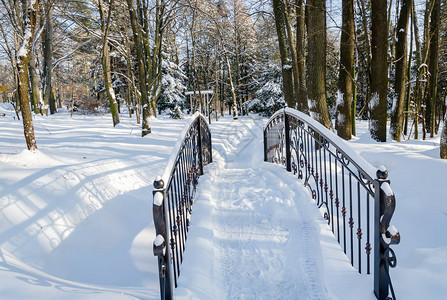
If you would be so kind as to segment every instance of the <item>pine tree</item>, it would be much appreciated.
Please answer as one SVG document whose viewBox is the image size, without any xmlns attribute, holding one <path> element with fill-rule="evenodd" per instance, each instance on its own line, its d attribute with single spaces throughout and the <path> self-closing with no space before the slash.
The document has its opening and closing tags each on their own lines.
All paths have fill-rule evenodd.
<svg viewBox="0 0 447 300">
<path fill-rule="evenodd" d="M 168 60 L 166 55 L 162 55 L 165 57 L 162 61 L 162 70 L 161 91 L 157 106 L 159 113 L 165 110 L 170 110 L 171 117 L 178 118 L 182 118 L 181 110 L 182 110 L 186 103 L 185 93 L 186 89 L 185 83 L 187 78 L 181 68 L 174 62 Z"/>
<path fill-rule="evenodd" d="M 258 83 L 255 88 L 257 90 L 255 94 L 254 98 L 246 103 L 247 108 L 251 111 L 262 115 L 268 117 L 270 116 L 279 109 L 285 106 L 284 96 L 283 95 L 281 69 L 279 65 L 269 64 L 264 67 L 264 71 L 258 79 Z"/>
</svg>

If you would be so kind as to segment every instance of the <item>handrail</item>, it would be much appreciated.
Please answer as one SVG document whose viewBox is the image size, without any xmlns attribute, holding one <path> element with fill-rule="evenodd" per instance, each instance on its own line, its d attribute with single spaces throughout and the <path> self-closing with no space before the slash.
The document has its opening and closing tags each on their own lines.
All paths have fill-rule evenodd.
<svg viewBox="0 0 447 300">
<path fill-rule="evenodd" d="M 366 274 L 371 274 L 371 254 L 373 254 L 374 278 L 374 293 L 379 300 L 388 299 L 390 291 L 394 300 L 394 291 L 389 274 L 389 267 L 395 267 L 397 262 L 394 252 L 389 246 L 400 242 L 400 234 L 390 223 L 395 207 L 395 197 L 389 184 L 388 173 L 384 167 L 376 169 L 358 154 L 344 141 L 322 125 L 303 113 L 293 109 L 287 108 L 278 111 L 270 118 L 264 130 L 264 161 L 285 165 L 287 171 L 292 172 L 307 186 L 337 240 L 342 247 L 344 252 L 350 259 L 351 264 L 361 273 L 366 269 Z"/>
<path fill-rule="evenodd" d="M 173 299 L 173 288 L 177 286 L 177 279 L 180 274 L 180 264 L 182 263 L 185 246 L 196 188 L 199 176 L 203 174 L 203 167 L 212 162 L 212 156 L 211 133 L 204 116 L 197 112 L 193 116 L 190 122 L 183 130 L 175 146 L 163 175 L 154 181 L 153 200 L 153 216 L 156 232 L 156 236 L 153 246 L 154 255 L 157 256 L 158 264 L 161 299 Z M 167 248 L 167 241 L 170 242 Z"/>
</svg>

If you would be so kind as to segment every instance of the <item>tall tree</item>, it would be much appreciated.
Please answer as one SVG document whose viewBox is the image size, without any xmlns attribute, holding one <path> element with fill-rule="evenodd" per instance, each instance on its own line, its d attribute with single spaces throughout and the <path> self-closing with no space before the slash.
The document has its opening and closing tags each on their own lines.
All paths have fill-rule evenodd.
<svg viewBox="0 0 447 300">
<path fill-rule="evenodd" d="M 43 33 L 43 37 L 42 48 L 44 58 L 43 61 L 42 79 L 43 93 L 43 99 L 44 103 L 48 103 L 50 110 L 50 114 L 53 114 L 57 112 L 56 107 L 56 101 L 53 92 L 52 79 L 53 81 L 53 71 L 52 73 L 53 64 L 53 5 L 52 1 L 46 1 L 42 7 L 46 8 L 45 15 L 45 25 Z"/>
<path fill-rule="evenodd" d="M 447 118 L 444 118 L 444 125 L 443 129 L 441 133 L 440 142 L 440 157 L 443 159 L 447 159 Z"/>
<path fill-rule="evenodd" d="M 304 44 L 305 38 L 304 34 L 305 28 L 304 24 L 305 16 L 304 18 L 305 6 L 302 0 L 296 0 L 295 7 L 296 5 L 296 51 L 298 67 L 298 77 L 299 87 L 296 92 L 298 101 L 297 105 L 299 110 L 304 112 L 304 113 L 308 114 L 308 106 L 306 85 L 305 70 L 305 65 Z"/>
<path fill-rule="evenodd" d="M 280 54 L 282 67 L 284 99 L 289 107 L 294 108 L 296 103 L 294 96 L 293 91 L 294 84 L 293 83 L 292 63 L 291 56 L 288 45 L 288 39 L 286 31 L 286 27 L 284 2 L 285 0 L 273 0 L 273 11 L 274 13 Z"/>
<path fill-rule="evenodd" d="M 398 21 L 396 30 L 397 32 L 396 55 L 395 76 L 395 85 L 394 83 L 396 94 L 393 102 L 393 106 L 391 120 L 390 132 L 394 140 L 400 141 L 403 128 L 406 88 L 407 58 L 407 39 L 408 23 L 412 6 L 412 0 L 403 0 L 401 4 L 400 15 Z"/>
<path fill-rule="evenodd" d="M 34 134 L 34 128 L 29 104 L 28 83 L 28 79 L 29 71 L 28 67 L 31 49 L 36 26 L 36 22 L 39 5 L 38 0 L 32 0 L 31 2 L 24 0 L 23 3 L 25 13 L 24 18 L 24 34 L 21 46 L 17 54 L 17 68 L 19 76 L 18 79 L 18 92 L 24 130 L 24 134 L 28 150 L 37 150 L 37 145 Z"/>
<path fill-rule="evenodd" d="M 373 139 L 380 142 L 386 142 L 387 104 L 387 85 L 388 81 L 387 66 L 387 40 L 388 36 L 387 19 L 387 0 L 375 0 L 371 2 L 372 37 L 371 44 L 372 55 L 371 66 L 372 77 L 371 82 L 371 92 L 372 96 L 369 103 L 370 115 L 370 132 Z"/>
<path fill-rule="evenodd" d="M 133 0 L 127 0 L 128 10 L 130 17 L 131 26 L 133 34 L 135 47 L 137 58 L 136 62 L 138 69 L 138 76 L 141 100 L 143 114 L 142 123 L 142 136 L 148 135 L 151 131 L 150 122 L 150 111 L 148 95 L 147 88 L 147 74 L 145 66 L 145 59 L 143 49 L 143 41 L 142 28 L 138 22 Z"/>
<path fill-rule="evenodd" d="M 428 90 L 428 96 L 426 104 L 426 128 L 430 133 L 430 137 L 434 137 L 435 133 L 436 123 L 436 113 L 437 95 L 439 72 L 439 28 L 440 22 L 441 4 L 441 0 L 431 0 L 434 2 L 432 11 L 431 16 L 429 30 L 429 54 L 428 69 L 430 74 L 430 78 Z"/>
<path fill-rule="evenodd" d="M 337 111 L 336 124 L 337 134 L 341 137 L 347 140 L 350 140 L 352 135 L 351 105 L 353 89 L 353 76 L 352 72 L 354 65 L 354 0 L 343 0 L 342 5 L 343 5 L 342 14 L 342 28 L 340 44 L 340 59 L 339 82 L 339 93 L 337 101 Z"/>
<path fill-rule="evenodd" d="M 308 49 L 309 49 L 306 62 L 308 75 L 307 81 L 307 87 L 309 108 L 310 116 L 328 128 L 331 128 L 331 123 L 326 98 L 326 47 L 327 43 L 326 36 L 326 0 L 308 0 L 306 3 L 306 19 L 308 43 Z"/>
</svg>

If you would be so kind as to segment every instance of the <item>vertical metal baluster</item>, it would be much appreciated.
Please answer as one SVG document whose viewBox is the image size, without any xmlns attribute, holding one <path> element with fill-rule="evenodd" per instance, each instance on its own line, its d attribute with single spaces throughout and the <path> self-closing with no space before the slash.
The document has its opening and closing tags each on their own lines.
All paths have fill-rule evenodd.
<svg viewBox="0 0 447 300">
<path fill-rule="evenodd" d="M 286 169 L 289 173 L 291 170 L 291 156 L 290 137 L 290 131 L 289 116 L 284 112 L 284 127 L 285 133 L 284 137 L 285 141 L 285 147 L 286 165 Z"/>
<path fill-rule="evenodd" d="M 189 157 L 186 145 L 185 146 L 182 156 L 183 154 L 182 162 L 183 160 L 182 167 L 182 183 L 185 188 L 187 187 L 187 189 L 182 196 L 184 210 L 184 214 L 186 226 L 186 232 L 188 232 L 189 228 L 189 222 L 188 222 L 190 210 L 189 212 L 189 201 L 188 197 L 189 189 L 189 183 L 188 178 L 189 174 L 188 165 L 188 161 Z"/>
<path fill-rule="evenodd" d="M 268 147 L 267 141 L 268 143 L 268 137 L 267 139 L 268 133 L 268 124 L 267 126 L 263 131 L 264 148 L 264 162 L 267 162 L 268 160 L 267 150 L 269 146 Z"/>
<path fill-rule="evenodd" d="M 338 161 L 336 157 L 334 157 L 335 167 L 335 178 L 336 196 L 336 201 L 335 199 L 337 218 L 337 239 L 339 244 L 340 242 L 340 227 L 339 220 L 340 222 L 339 215 L 339 207 L 340 203 L 338 191 L 338 172 L 337 168 L 338 164 Z"/>
<path fill-rule="evenodd" d="M 186 188 L 188 183 L 187 180 L 187 176 L 188 176 L 187 172 L 186 163 L 187 156 L 186 152 L 186 148 L 185 147 L 181 154 L 181 162 L 182 160 L 181 169 L 181 175 L 180 179 L 182 188 L 183 186 L 181 198 L 182 214 L 182 220 L 184 224 L 185 232 L 185 243 L 187 239 L 188 226 L 187 222 L 188 216 L 187 204 L 186 200 L 187 188 Z"/>
<path fill-rule="evenodd" d="M 328 190 L 327 173 L 327 157 L 326 148 L 324 145 L 323 149 L 324 157 L 324 184 L 325 198 L 326 208 L 329 209 L 328 204 Z M 327 211 L 328 215 L 329 215 L 329 210 L 328 213 Z M 331 220 L 330 218 L 329 220 Z"/>
<path fill-rule="evenodd" d="M 358 242 L 358 259 L 359 269 L 359 273 L 362 273 L 362 270 L 361 247 L 362 231 L 361 226 L 361 203 L 360 198 L 361 200 L 360 193 L 360 183 L 358 180 L 357 184 L 358 198 L 358 228 L 357 232 Z"/>
<path fill-rule="evenodd" d="M 179 236 L 179 229 L 177 225 L 177 216 L 178 218 L 175 196 L 176 194 L 175 189 L 173 193 L 174 197 L 171 197 L 172 201 L 173 214 L 174 228 L 176 228 L 174 237 L 175 237 L 176 248 L 175 246 L 176 253 L 177 273 L 177 278 L 180 274 L 180 257 L 179 253 L 181 250 L 180 248 L 178 234 Z M 174 190 L 176 185 L 175 178 L 175 177 L 173 177 L 173 184 Z M 174 171 L 173 176 L 176 172 L 175 168 Z"/>
<path fill-rule="evenodd" d="M 172 195 L 172 181 L 169 181 L 169 186 L 167 195 L 169 223 L 170 231 L 170 240 L 171 252 L 172 258 L 171 256 L 173 266 L 174 268 L 174 275 L 175 287 L 177 287 L 177 270 L 175 250 L 176 250 L 175 240 L 175 236 L 173 226 L 173 217 L 172 215 L 173 211 L 171 195 Z M 177 261 L 178 259 L 178 254 L 177 256 Z"/>
<path fill-rule="evenodd" d="M 322 205 L 323 203 L 324 197 L 323 184 L 323 180 L 322 161 L 322 145 L 321 145 L 318 140 L 318 145 L 319 163 L 319 167 L 320 171 L 319 174 L 319 178 L 317 184 L 319 187 L 320 188 L 319 205 Z M 319 135 L 320 140 L 321 142 L 321 138 Z"/>
<path fill-rule="evenodd" d="M 367 218 L 366 222 L 367 226 L 367 242 L 365 248 L 367 255 L 367 274 L 370 274 L 370 254 L 371 252 L 370 235 L 370 195 L 368 191 L 367 196 Z"/>
<path fill-rule="evenodd" d="M 198 121 L 196 121 L 195 125 L 197 128 L 197 145 L 198 157 L 198 161 L 199 175 L 203 175 L 203 163 L 202 150 L 202 146 L 201 129 L 200 122 Z"/>
<path fill-rule="evenodd" d="M 316 182 L 315 188 L 317 188 L 317 183 L 315 179 L 315 175 L 317 172 L 316 166 L 315 149 L 315 141 L 314 136 L 311 136 L 311 142 L 310 144 L 311 148 L 311 152 L 312 168 L 312 173 L 311 173 L 313 176 L 315 184 Z M 317 191 L 315 189 L 314 193 L 315 199 L 316 197 L 316 193 Z"/>
<path fill-rule="evenodd" d="M 181 155 L 178 159 L 178 163 L 176 167 L 176 171 L 177 193 L 176 197 L 177 201 L 177 225 L 179 229 L 180 261 L 181 263 L 183 260 L 184 245 L 186 234 L 185 229 L 183 226 L 182 217 L 182 207 L 181 203 L 182 199 L 182 195 L 184 194 L 184 185 L 182 185 L 181 178 L 181 165 L 182 161 L 181 160 Z"/>
<path fill-rule="evenodd" d="M 179 163 L 178 158 L 174 168 L 173 179 L 173 185 L 174 191 L 173 195 L 174 203 L 175 209 L 174 207 L 175 219 L 175 225 L 177 229 L 177 233 L 176 238 L 177 249 L 179 250 L 179 261 L 181 264 L 182 260 L 182 249 L 183 245 L 181 241 L 181 235 L 182 235 L 180 223 L 179 218 L 180 218 L 179 211 L 179 203 L 178 205 L 179 200 L 178 197 L 181 192 L 179 192 L 181 188 L 179 185 L 178 178 L 178 167 Z M 180 273 L 180 268 L 179 270 L 179 275 Z"/>
<path fill-rule="evenodd" d="M 331 211 L 330 215 L 331 221 L 331 227 L 333 234 L 334 232 L 334 195 L 333 186 L 332 175 L 333 177 L 332 168 L 332 155 L 329 151 L 329 156 L 328 154 L 329 160 L 329 169 L 330 177 L 329 175 L 330 181 L 330 191 L 331 207 Z M 336 177 L 336 174 L 335 175 Z"/>
<path fill-rule="evenodd" d="M 353 230 L 354 222 L 353 217 L 352 198 L 352 174 L 349 170 L 349 193 L 350 217 L 349 221 L 350 231 L 350 246 L 351 256 L 351 265 L 354 266 L 354 262 L 353 245 L 354 240 L 353 239 Z"/>
<path fill-rule="evenodd" d="M 344 251 L 345 255 L 347 253 L 346 248 L 346 215 L 345 196 L 345 180 L 344 169 L 344 165 L 342 162 L 342 190 L 343 188 L 342 197 L 342 208 L 343 224 L 343 228 L 344 246 Z"/>
<path fill-rule="evenodd" d="M 304 185 L 307 186 L 308 184 L 308 180 L 310 177 L 310 169 L 309 146 L 309 138 L 308 133 L 304 128 L 303 131 L 304 139 L 303 137 L 304 142 L 303 153 L 305 160 L 305 167 L 306 173 L 305 171 Z"/>
</svg>

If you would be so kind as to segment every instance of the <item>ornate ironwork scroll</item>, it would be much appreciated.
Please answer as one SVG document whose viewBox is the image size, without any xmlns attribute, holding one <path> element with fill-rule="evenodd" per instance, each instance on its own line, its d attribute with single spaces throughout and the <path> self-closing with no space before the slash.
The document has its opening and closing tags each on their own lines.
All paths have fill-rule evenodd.
<svg viewBox="0 0 447 300">
<path fill-rule="evenodd" d="M 205 118 L 201 115 L 197 114 L 182 138 L 182 143 L 178 149 L 173 150 L 178 152 L 173 164 L 165 173 L 170 175 L 165 178 L 160 178 L 154 181 L 153 202 L 153 213 L 156 236 L 153 246 L 153 251 L 158 260 L 160 288 L 161 299 L 173 299 L 173 288 L 177 286 L 177 280 L 180 274 L 180 268 L 183 258 L 194 198 L 199 176 L 203 174 L 203 166 L 212 162 L 212 152 L 211 133 Z"/>
<path fill-rule="evenodd" d="M 395 297 L 388 269 L 394 266 L 396 261 L 395 256 L 389 245 L 399 243 L 400 235 L 389 222 L 394 212 L 395 204 L 395 198 L 387 179 L 387 173 L 384 169 L 372 175 L 371 168 L 364 169 L 362 164 L 347 154 L 352 152 L 346 144 L 339 142 L 339 138 L 316 122 L 300 112 L 292 109 L 285 109 L 276 112 L 267 124 L 264 130 L 264 161 L 283 165 L 300 179 L 309 190 L 311 195 L 344 252 L 349 258 L 352 265 L 361 273 L 371 274 L 374 270 L 374 291 L 378 299 L 386 299 L 390 293 Z"/>
</svg>

